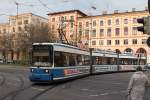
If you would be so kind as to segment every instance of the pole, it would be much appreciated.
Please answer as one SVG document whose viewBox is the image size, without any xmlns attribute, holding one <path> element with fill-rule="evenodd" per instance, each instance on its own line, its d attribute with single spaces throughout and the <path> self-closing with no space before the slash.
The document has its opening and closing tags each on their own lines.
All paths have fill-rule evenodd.
<svg viewBox="0 0 150 100">
<path fill-rule="evenodd" d="M 93 64 L 92 54 L 93 48 L 89 48 L 90 54 L 90 73 L 92 76 L 93 68 L 92 66 Z"/>
<path fill-rule="evenodd" d="M 119 71 L 119 56 L 120 52 L 119 49 L 116 49 L 117 59 L 117 71 Z"/>
<path fill-rule="evenodd" d="M 119 52 L 117 52 L 117 71 L 119 71 Z"/>
<path fill-rule="evenodd" d="M 150 0 L 148 0 L 148 10 L 150 13 Z"/>
<path fill-rule="evenodd" d="M 91 41 L 92 29 L 92 14 L 91 12 L 90 23 L 90 27 L 89 40 L 89 48 L 91 48 Z"/>
</svg>

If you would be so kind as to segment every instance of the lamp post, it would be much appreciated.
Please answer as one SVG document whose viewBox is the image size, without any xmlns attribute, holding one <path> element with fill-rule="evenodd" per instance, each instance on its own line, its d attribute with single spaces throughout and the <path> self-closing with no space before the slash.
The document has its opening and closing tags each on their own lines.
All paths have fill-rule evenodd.
<svg viewBox="0 0 150 100">
<path fill-rule="evenodd" d="M 92 68 L 93 63 L 93 59 L 92 54 L 93 48 L 89 48 L 90 54 L 90 74 L 92 74 L 93 70 L 93 66 Z"/>
<path fill-rule="evenodd" d="M 90 74 L 92 74 L 93 70 L 92 64 L 93 66 L 93 61 L 92 54 L 93 48 L 91 48 L 91 36 L 93 32 L 92 31 L 92 9 L 95 10 L 96 10 L 96 7 L 92 6 L 91 7 L 91 12 L 90 16 L 91 14 L 90 19 L 90 29 L 89 40 L 89 44 L 90 58 Z"/>
<path fill-rule="evenodd" d="M 91 41 L 91 37 L 93 32 L 92 29 L 92 10 L 96 10 L 96 7 L 95 6 L 91 6 L 90 13 L 90 27 L 89 40 L 89 48 L 91 48 L 91 43 L 92 45 Z"/>
<path fill-rule="evenodd" d="M 117 57 L 117 71 L 119 71 L 119 61 L 120 63 L 119 56 L 120 52 L 121 53 L 119 49 L 116 49 Z"/>
</svg>

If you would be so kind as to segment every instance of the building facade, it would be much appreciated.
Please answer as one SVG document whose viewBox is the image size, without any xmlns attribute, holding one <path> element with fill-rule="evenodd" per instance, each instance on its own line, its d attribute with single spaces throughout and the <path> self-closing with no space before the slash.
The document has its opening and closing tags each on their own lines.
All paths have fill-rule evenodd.
<svg viewBox="0 0 150 100">
<path fill-rule="evenodd" d="M 75 44 L 73 43 L 79 41 L 77 40 L 78 34 L 77 35 L 78 31 L 77 33 L 78 29 L 77 31 L 78 27 L 77 28 L 78 24 L 78 19 L 79 17 L 83 17 L 88 16 L 82 12 L 78 10 L 69 10 L 71 11 L 66 11 L 53 13 L 49 13 L 48 16 L 48 21 L 51 32 L 55 34 L 58 38 L 59 41 L 60 32 L 59 34 L 58 29 L 61 28 L 62 28 L 65 36 L 69 42 Z M 64 37 L 63 38 L 64 40 Z"/>
<path fill-rule="evenodd" d="M 20 35 L 24 32 L 26 31 L 26 27 L 32 24 L 34 24 L 47 23 L 48 21 L 47 19 L 40 16 L 36 15 L 32 13 L 25 13 L 23 14 L 16 15 L 12 16 L 9 16 L 9 23 L 8 23 L 5 25 L 0 25 L 0 28 L 1 32 L 0 37 L 2 34 L 2 40 L 6 40 L 4 38 L 5 34 L 7 34 L 7 41 L 8 43 L 3 44 L 2 43 L 0 47 L 4 49 L 2 50 L 1 51 L 1 55 L 2 53 L 7 62 L 18 61 L 24 59 L 23 53 L 24 52 L 20 51 L 19 44 L 18 40 L 20 39 Z M 7 44 L 8 46 L 5 45 Z M 3 48 L 4 47 L 6 48 Z"/>
<path fill-rule="evenodd" d="M 137 19 L 140 18 L 148 16 L 149 14 L 147 10 L 141 11 L 135 11 L 135 9 L 132 10 L 134 11 L 128 12 L 121 12 L 121 13 L 116 10 L 111 14 L 107 14 L 106 12 L 101 15 L 93 16 L 89 16 L 85 14 L 78 10 L 60 12 L 48 14 L 49 16 L 49 25 L 51 29 L 52 29 L 54 33 L 58 34 L 57 28 L 58 30 L 58 24 L 60 20 L 60 18 L 65 18 L 65 20 L 72 17 L 75 21 L 71 23 L 67 23 L 70 25 L 64 27 L 65 35 L 69 41 L 70 39 L 71 41 L 71 35 L 74 34 L 73 37 L 74 35 L 75 40 L 79 40 L 77 42 L 83 43 L 81 44 L 87 45 L 87 43 L 90 48 L 96 48 L 108 50 L 114 50 L 112 51 L 118 50 L 121 52 L 125 52 L 132 53 L 140 57 L 142 55 L 148 56 L 147 57 L 147 61 L 150 62 L 150 50 L 146 43 L 146 41 L 149 36 L 140 32 L 137 31 L 137 26 L 139 26 L 138 22 L 137 24 Z M 74 26 L 70 24 L 74 23 Z"/>
<path fill-rule="evenodd" d="M 7 43 L 7 41 L 9 41 L 7 37 L 9 36 L 10 30 L 9 31 L 10 27 L 9 23 L 1 23 L 0 26 L 0 60 L 3 60 L 4 58 L 4 54 L 5 56 L 4 51 L 5 51 L 7 46 L 8 46 Z"/>
</svg>

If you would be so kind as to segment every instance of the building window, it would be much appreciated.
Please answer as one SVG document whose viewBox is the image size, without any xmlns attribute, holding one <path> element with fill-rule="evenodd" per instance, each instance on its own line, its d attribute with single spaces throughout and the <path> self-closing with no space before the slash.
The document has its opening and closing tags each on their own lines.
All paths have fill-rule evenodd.
<svg viewBox="0 0 150 100">
<path fill-rule="evenodd" d="M 108 25 L 111 25 L 111 20 L 108 20 Z"/>
<path fill-rule="evenodd" d="M 142 39 L 142 44 L 146 44 L 147 39 Z"/>
<path fill-rule="evenodd" d="M 64 21 L 64 17 L 62 15 L 61 20 L 62 21 Z"/>
<path fill-rule="evenodd" d="M 133 22 L 134 24 L 137 23 L 137 18 L 133 18 Z"/>
<path fill-rule="evenodd" d="M 96 41 L 92 41 L 92 45 L 96 45 Z"/>
<path fill-rule="evenodd" d="M 124 24 L 128 24 L 128 19 L 124 19 Z"/>
<path fill-rule="evenodd" d="M 28 24 L 29 23 L 28 20 L 24 20 L 24 24 Z"/>
<path fill-rule="evenodd" d="M 100 37 L 103 37 L 104 35 L 104 29 L 100 29 Z"/>
<path fill-rule="evenodd" d="M 15 28 L 13 27 L 12 31 L 13 29 L 13 32 L 15 32 Z"/>
<path fill-rule="evenodd" d="M 118 45 L 120 44 L 120 41 L 119 40 L 115 40 L 115 44 Z"/>
<path fill-rule="evenodd" d="M 92 32 L 92 37 L 96 37 L 96 29 L 93 29 Z"/>
<path fill-rule="evenodd" d="M 103 40 L 99 40 L 99 45 L 104 45 L 104 44 Z"/>
<path fill-rule="evenodd" d="M 119 25 L 119 19 L 116 19 L 116 25 Z"/>
<path fill-rule="evenodd" d="M 19 20 L 18 25 L 22 25 L 22 21 L 20 21 Z"/>
<path fill-rule="evenodd" d="M 86 22 L 86 27 L 89 27 L 89 22 Z"/>
<path fill-rule="evenodd" d="M 52 18 L 52 22 L 55 22 L 55 18 Z"/>
<path fill-rule="evenodd" d="M 6 33 L 6 29 L 3 29 L 3 33 Z"/>
<path fill-rule="evenodd" d="M 79 28 L 82 28 L 82 22 L 79 22 Z"/>
<path fill-rule="evenodd" d="M 74 20 L 74 16 L 70 16 L 70 20 Z"/>
<path fill-rule="evenodd" d="M 116 36 L 119 36 L 120 34 L 120 28 L 116 28 L 115 31 Z"/>
<path fill-rule="evenodd" d="M 124 35 L 128 35 L 128 27 L 124 27 Z"/>
<path fill-rule="evenodd" d="M 11 20 L 11 25 L 15 25 L 16 24 L 16 20 Z"/>
<path fill-rule="evenodd" d="M 97 26 L 96 25 L 96 20 L 94 20 L 93 23 L 93 27 Z"/>
<path fill-rule="evenodd" d="M 89 29 L 85 30 L 85 37 L 88 38 L 89 38 L 89 30 L 87 30 Z"/>
<path fill-rule="evenodd" d="M 128 39 L 125 39 L 124 41 L 124 45 L 128 45 Z"/>
<path fill-rule="evenodd" d="M 20 27 L 18 27 L 18 31 L 21 31 L 23 29 Z"/>
<path fill-rule="evenodd" d="M 102 19 L 100 22 L 100 26 L 104 26 L 104 21 Z"/>
<path fill-rule="evenodd" d="M 111 45 L 111 40 L 107 40 L 107 45 Z"/>
<path fill-rule="evenodd" d="M 52 30 L 56 29 L 55 28 L 55 25 L 52 25 Z"/>
<path fill-rule="evenodd" d="M 74 24 L 75 23 L 71 22 L 71 26 L 69 27 L 73 28 Z"/>
<path fill-rule="evenodd" d="M 137 44 L 137 39 L 133 39 L 132 42 L 132 44 Z"/>
<path fill-rule="evenodd" d="M 108 28 L 107 31 L 107 36 L 110 37 L 111 35 L 111 28 Z"/>
<path fill-rule="evenodd" d="M 132 29 L 132 33 L 133 35 L 137 35 L 137 27 L 133 27 Z"/>
<path fill-rule="evenodd" d="M 82 30 L 80 28 L 79 33 L 79 35 L 82 36 Z"/>
</svg>

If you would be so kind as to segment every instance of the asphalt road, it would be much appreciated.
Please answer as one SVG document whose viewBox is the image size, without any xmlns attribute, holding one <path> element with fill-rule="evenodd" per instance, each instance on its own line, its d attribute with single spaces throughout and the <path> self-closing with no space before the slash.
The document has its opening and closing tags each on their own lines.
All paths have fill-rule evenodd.
<svg viewBox="0 0 150 100">
<path fill-rule="evenodd" d="M 39 84 L 34 84 L 32 83 L 28 80 L 29 70 L 26 68 L 21 69 L 8 67 L 1 68 L 0 66 L 0 100 L 125 100 L 126 95 L 126 91 L 128 84 L 130 78 L 133 73 L 134 72 L 124 73 L 117 73 L 109 74 L 97 75 L 71 81 L 55 85 L 56 84 L 43 84 L 45 85 Z M 145 99 L 143 100 L 150 100 L 150 88 L 145 94 Z M 150 74 L 148 70 L 147 72 L 145 72 L 148 76 L 150 79 Z"/>
</svg>

